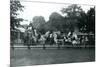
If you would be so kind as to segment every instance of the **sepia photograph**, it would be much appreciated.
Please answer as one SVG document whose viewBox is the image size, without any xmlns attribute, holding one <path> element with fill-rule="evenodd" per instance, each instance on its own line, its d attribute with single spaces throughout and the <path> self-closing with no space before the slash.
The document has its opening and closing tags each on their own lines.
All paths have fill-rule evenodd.
<svg viewBox="0 0 100 67">
<path fill-rule="evenodd" d="M 26 0 L 10 0 L 10 67 L 25 66 L 39 65 L 58 64 L 72 63 L 89 62 L 95 62 L 95 5 L 82 4 L 64 3 L 51 2 Z"/>
</svg>

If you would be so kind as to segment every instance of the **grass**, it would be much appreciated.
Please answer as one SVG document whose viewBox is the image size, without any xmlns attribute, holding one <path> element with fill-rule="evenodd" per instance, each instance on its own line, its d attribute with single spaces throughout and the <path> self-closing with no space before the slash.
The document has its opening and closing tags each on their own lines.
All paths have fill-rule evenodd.
<svg viewBox="0 0 100 67">
<path fill-rule="evenodd" d="M 10 56 L 11 60 L 11 67 L 22 66 L 26 66 L 37 65 L 48 64 L 52 64 L 65 63 L 80 62 L 85 62 L 94 61 L 95 59 L 95 49 L 93 48 L 69 48 L 57 50 L 58 49 L 48 49 L 44 50 L 41 48 L 42 49 L 38 48 L 33 48 L 30 50 L 29 50 L 26 48 L 17 48 L 13 50 L 11 48 L 11 58 Z"/>
</svg>

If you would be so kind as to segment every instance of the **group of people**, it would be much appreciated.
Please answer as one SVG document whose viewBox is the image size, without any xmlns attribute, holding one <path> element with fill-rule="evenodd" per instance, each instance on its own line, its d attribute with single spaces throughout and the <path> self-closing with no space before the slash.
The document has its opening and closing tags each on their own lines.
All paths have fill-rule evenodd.
<svg viewBox="0 0 100 67">
<path fill-rule="evenodd" d="M 24 43 L 30 45 L 36 44 L 34 45 L 39 44 L 50 44 L 48 45 L 59 44 L 64 45 L 69 44 L 76 45 L 82 43 L 83 40 L 83 43 L 86 39 L 81 37 L 80 39 L 77 35 L 78 34 L 76 34 L 73 32 L 69 32 L 68 34 L 64 34 L 63 32 L 63 34 L 60 32 L 48 31 L 44 34 L 38 33 L 36 29 L 35 29 L 29 33 L 28 31 L 27 34 L 27 35 L 24 39 Z M 88 39 L 87 40 L 88 42 Z"/>
</svg>

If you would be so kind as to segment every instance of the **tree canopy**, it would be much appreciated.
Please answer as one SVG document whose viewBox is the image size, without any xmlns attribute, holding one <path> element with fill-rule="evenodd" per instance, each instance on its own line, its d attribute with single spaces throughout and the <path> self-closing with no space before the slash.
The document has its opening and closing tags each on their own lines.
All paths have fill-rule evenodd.
<svg viewBox="0 0 100 67">
<path fill-rule="evenodd" d="M 44 17 L 40 16 L 35 16 L 32 21 L 32 24 L 33 28 L 39 29 L 41 25 L 45 23 L 45 21 Z"/>
<path fill-rule="evenodd" d="M 90 33 L 89 32 L 95 33 L 95 8 L 89 8 L 91 9 L 86 12 L 88 13 L 81 12 L 81 15 L 79 19 L 77 19 L 81 22 L 79 23 L 78 24 L 78 25 L 80 32 Z"/>
<path fill-rule="evenodd" d="M 11 29 L 14 29 L 19 26 L 17 25 L 20 25 L 20 21 L 23 21 L 23 19 L 21 18 L 16 17 L 19 15 L 18 12 L 19 11 L 23 11 L 23 9 L 21 8 L 25 7 L 21 5 L 20 1 L 16 0 L 14 1 L 10 1 L 10 25 Z"/>
<path fill-rule="evenodd" d="M 44 18 L 45 17 L 39 16 L 35 16 L 33 19 L 33 23 L 32 21 L 34 28 L 40 29 L 38 30 L 43 31 L 44 31 L 44 32 L 49 30 L 54 31 L 60 31 L 66 33 L 70 31 L 77 31 L 75 32 L 79 31 L 84 33 L 95 32 L 95 9 L 93 8 L 89 8 L 91 9 L 87 11 L 87 14 L 86 12 L 82 10 L 81 6 L 79 6 L 75 4 L 73 5 L 71 5 L 67 7 L 62 9 L 61 11 L 64 15 L 65 14 L 67 15 L 63 16 L 60 14 L 56 12 L 54 12 L 49 16 L 49 20 L 46 22 Z"/>
<path fill-rule="evenodd" d="M 60 30 L 61 32 L 63 22 L 64 20 L 63 16 L 62 16 L 58 13 L 57 12 L 53 12 L 50 16 L 49 18 L 49 22 L 52 27 L 56 29 L 54 30 Z"/>
<path fill-rule="evenodd" d="M 72 31 L 76 30 L 78 26 L 76 25 L 81 22 L 78 21 L 79 17 L 80 19 L 81 13 L 83 13 L 84 12 L 81 7 L 82 6 L 75 5 L 77 4 L 74 4 L 69 6 L 66 8 L 64 8 L 60 11 L 64 14 L 66 14 L 65 19 L 66 17 L 66 23 L 69 27 L 71 31 L 72 29 Z"/>
<path fill-rule="evenodd" d="M 88 20 L 87 25 L 87 32 L 91 32 L 95 33 L 95 8 L 90 8 L 90 10 L 88 10 L 87 15 L 87 22 Z"/>
</svg>

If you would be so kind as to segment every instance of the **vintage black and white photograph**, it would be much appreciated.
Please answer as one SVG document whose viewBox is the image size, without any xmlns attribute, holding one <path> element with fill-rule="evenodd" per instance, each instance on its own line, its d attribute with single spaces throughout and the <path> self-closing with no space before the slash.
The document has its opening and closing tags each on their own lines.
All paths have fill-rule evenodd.
<svg viewBox="0 0 100 67">
<path fill-rule="evenodd" d="M 40 65 L 55 64 L 70 63 L 89 62 L 94 62 L 95 60 L 95 5 L 82 4 L 64 3 L 50 2 L 26 0 L 10 0 L 10 65 L 11 67 L 24 66 Z"/>
</svg>

